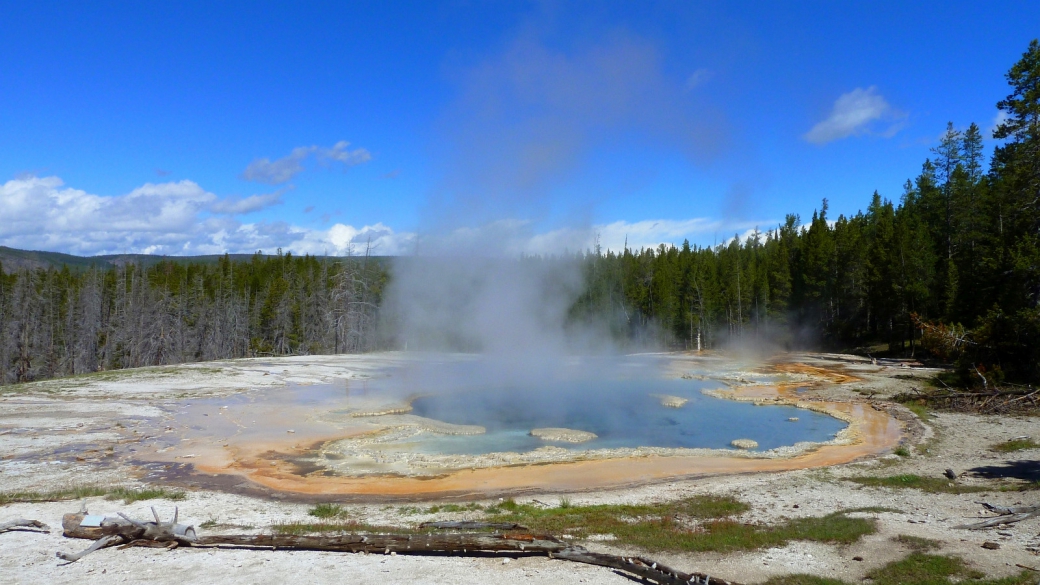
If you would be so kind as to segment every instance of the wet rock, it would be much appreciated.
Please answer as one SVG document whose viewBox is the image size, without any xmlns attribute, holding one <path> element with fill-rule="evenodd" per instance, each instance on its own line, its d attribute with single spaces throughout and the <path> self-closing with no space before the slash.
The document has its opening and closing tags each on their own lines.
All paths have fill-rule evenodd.
<svg viewBox="0 0 1040 585">
<path fill-rule="evenodd" d="M 531 430 L 529 435 L 545 441 L 556 442 L 581 443 L 598 438 L 598 435 L 585 431 L 562 428 L 537 428 Z"/>
<path fill-rule="evenodd" d="M 651 394 L 651 396 L 659 400 L 661 405 L 670 408 L 680 408 L 690 401 L 685 398 L 670 395 L 656 394 Z"/>
<path fill-rule="evenodd" d="M 731 446 L 742 449 L 756 449 L 759 445 L 756 441 L 749 439 L 743 438 L 741 439 L 736 439 L 730 442 Z"/>
</svg>

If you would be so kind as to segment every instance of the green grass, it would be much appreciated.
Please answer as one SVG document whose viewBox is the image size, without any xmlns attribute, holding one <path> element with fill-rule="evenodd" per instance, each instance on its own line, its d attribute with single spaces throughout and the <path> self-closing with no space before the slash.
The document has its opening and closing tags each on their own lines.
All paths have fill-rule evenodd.
<svg viewBox="0 0 1040 585">
<path fill-rule="evenodd" d="M 107 500 L 123 500 L 125 504 L 128 504 L 139 501 L 155 499 L 164 499 L 176 501 L 180 501 L 186 499 L 186 494 L 181 491 L 174 491 L 163 488 L 146 488 L 142 489 L 120 488 L 115 488 L 108 491 L 105 495 Z"/>
<path fill-rule="evenodd" d="M 846 582 L 836 579 L 815 576 L 804 574 L 794 574 L 774 577 L 765 582 L 764 585 L 847 585 Z"/>
<path fill-rule="evenodd" d="M 45 502 L 72 500 L 103 496 L 110 500 L 122 500 L 127 504 L 143 500 L 155 499 L 182 500 L 187 496 L 184 492 L 167 490 L 163 488 L 147 488 L 141 489 L 121 488 L 104 488 L 93 484 L 43 492 L 30 491 L 12 492 L 0 492 L 0 506 L 12 503 Z"/>
<path fill-rule="evenodd" d="M 347 512 L 341 505 L 330 503 L 319 503 L 313 507 L 308 511 L 308 515 L 319 518 L 324 519 L 343 517 L 347 516 Z"/>
<path fill-rule="evenodd" d="M 995 444 L 991 446 L 991 450 L 1003 453 L 1008 453 L 1030 449 L 1040 448 L 1040 444 L 1029 438 L 1021 438 Z"/>
<path fill-rule="evenodd" d="M 921 420 L 925 422 L 930 421 L 931 416 L 926 406 L 917 402 L 906 402 L 902 404 L 917 416 Z"/>
<path fill-rule="evenodd" d="M 902 535 L 902 534 L 892 538 L 893 541 L 905 546 L 914 552 L 927 552 L 937 550 L 941 547 L 941 542 L 931 539 L 909 535 Z"/>
<path fill-rule="evenodd" d="M 931 493 L 944 493 L 959 494 L 989 491 L 995 491 L 995 488 L 991 488 L 979 486 L 967 486 L 956 484 L 945 478 L 937 478 L 923 477 L 911 474 L 903 474 L 894 476 L 880 477 L 872 476 L 854 477 L 849 480 L 862 485 L 874 487 L 905 488 L 917 489 Z"/>
<path fill-rule="evenodd" d="M 467 511 L 477 511 L 484 510 L 484 506 L 476 503 L 469 503 L 464 505 L 456 504 L 443 504 L 431 506 L 424 513 L 433 514 L 444 512 L 447 513 L 455 513 Z"/>
<path fill-rule="evenodd" d="M 907 447 L 903 446 L 900 446 L 894 450 L 893 453 L 899 456 L 904 457 L 909 457 L 911 453 Z"/>
<path fill-rule="evenodd" d="M 873 580 L 873 585 L 943 585 L 957 583 L 970 583 L 974 585 L 1017 585 L 1034 584 L 1040 581 L 1040 576 L 1024 571 L 1015 576 L 1000 579 L 984 580 L 984 574 L 969 568 L 963 559 L 956 557 L 925 554 L 920 552 L 914 552 L 902 560 L 891 563 L 870 572 L 867 577 Z"/>
<path fill-rule="evenodd" d="M 0 506 L 12 503 L 48 502 L 80 499 L 107 495 L 108 491 L 98 486 L 76 486 L 68 488 L 43 492 L 30 491 L 10 492 L 0 492 Z"/>
<path fill-rule="evenodd" d="M 236 529 L 249 530 L 254 529 L 254 526 L 219 522 L 215 519 L 211 518 L 198 525 L 199 528 L 204 529 L 222 528 L 229 529 Z"/>
<path fill-rule="evenodd" d="M 984 579 L 984 574 L 969 568 L 963 559 L 956 557 L 925 554 L 920 552 L 914 552 L 903 559 L 888 564 L 868 573 L 867 578 L 875 585 L 950 585 L 959 584 L 982 585 L 1036 585 L 1040 580 L 1040 574 L 1023 571 L 1014 576 L 997 579 Z M 802 574 L 794 574 L 771 578 L 763 585 L 848 585 L 845 581 Z"/>
<path fill-rule="evenodd" d="M 377 526 L 356 521 L 320 522 L 291 522 L 271 525 L 271 529 L 274 534 L 285 535 L 296 535 L 342 533 L 354 533 L 358 532 L 369 533 L 412 533 L 417 532 L 412 529 L 401 527 Z"/>
<path fill-rule="evenodd" d="M 805 540 L 847 544 L 876 531 L 874 520 L 848 517 L 846 510 L 821 517 L 792 519 L 776 525 L 747 524 L 734 521 L 729 518 L 748 509 L 747 504 L 729 497 L 699 496 L 667 504 L 574 506 L 544 509 L 507 500 L 488 510 L 494 520 L 520 523 L 536 531 L 585 537 L 594 534 L 613 534 L 619 542 L 653 550 L 692 551 L 716 551 L 723 552 L 781 546 L 792 540 Z"/>
</svg>

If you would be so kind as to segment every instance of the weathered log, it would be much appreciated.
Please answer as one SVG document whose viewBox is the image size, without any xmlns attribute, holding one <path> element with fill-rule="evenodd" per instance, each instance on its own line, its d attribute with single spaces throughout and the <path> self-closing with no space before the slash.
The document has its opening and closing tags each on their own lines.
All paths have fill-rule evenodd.
<svg viewBox="0 0 1040 585">
<path fill-rule="evenodd" d="M 468 530 L 488 529 L 501 530 L 530 530 L 526 527 L 515 523 L 504 523 L 473 521 L 437 521 L 433 522 L 424 522 L 418 526 L 421 528 Z"/>
<path fill-rule="evenodd" d="M 103 517 L 92 516 L 84 511 L 72 514 L 64 514 L 62 521 L 63 533 L 66 537 L 96 540 L 107 535 L 120 535 L 129 540 L 143 539 L 164 542 L 176 541 L 185 545 L 196 537 L 194 526 L 178 524 L 176 511 L 172 522 L 166 523 L 159 521 L 157 513 L 152 509 L 156 522 L 138 522 L 120 513 L 118 517 L 107 516 Z"/>
<path fill-rule="evenodd" d="M 20 518 L 0 523 L 0 533 L 12 531 L 20 531 L 41 532 L 45 533 L 49 532 L 49 527 L 45 524 L 37 520 L 22 519 Z"/>
<path fill-rule="evenodd" d="M 104 536 L 95 541 L 90 547 L 78 553 L 69 553 L 57 552 L 56 556 L 61 559 L 70 562 L 75 562 L 87 555 L 100 549 L 126 542 L 125 537 L 118 534 L 113 534 Z"/>
<path fill-rule="evenodd" d="M 202 536 L 192 543 L 192 547 L 207 547 L 226 546 L 253 548 L 381 553 L 421 554 L 425 553 L 474 554 L 490 552 L 526 554 L 545 554 L 552 558 L 607 567 L 630 573 L 663 585 L 700 584 L 737 585 L 730 582 L 699 573 L 684 573 L 647 559 L 591 552 L 583 547 L 566 543 L 552 535 L 516 533 L 491 534 L 487 533 L 459 533 L 455 534 L 351 534 L 331 536 L 261 535 L 224 535 Z"/>
<path fill-rule="evenodd" d="M 419 552 L 459 553 L 472 552 L 554 553 L 567 548 L 568 544 L 551 535 L 522 533 L 432 533 L 428 534 L 349 534 L 318 536 L 261 534 L 257 535 L 222 535 L 200 536 L 191 544 L 196 547 L 219 546 L 236 546 L 240 547 L 377 553 L 381 554 Z"/>
<path fill-rule="evenodd" d="M 525 555 L 544 554 L 552 558 L 606 567 L 634 575 L 664 585 L 695 584 L 739 585 L 700 573 L 685 573 L 641 557 L 629 557 L 592 552 L 581 546 L 569 544 L 552 535 L 523 532 L 488 533 L 484 532 L 393 534 L 281 535 L 276 534 L 195 536 L 193 528 L 189 538 L 164 531 L 158 527 L 183 526 L 175 523 L 156 523 L 141 523 L 124 516 L 91 521 L 98 526 L 83 526 L 87 515 L 83 512 L 76 514 L 66 514 L 62 521 L 66 537 L 97 539 L 94 545 L 85 551 L 74 555 L 58 553 L 59 557 L 72 562 L 100 548 L 113 545 L 136 546 L 161 546 L 224 547 L 377 553 L 474 555 L 492 553 Z M 470 522 L 427 523 L 451 527 L 495 527 L 492 523 Z"/>
<path fill-rule="evenodd" d="M 990 511 L 998 513 L 998 516 L 986 519 L 978 523 L 961 525 L 953 527 L 959 529 L 978 530 L 997 526 L 1005 524 L 1013 524 L 1033 517 L 1040 516 L 1040 506 L 1005 507 L 993 505 L 983 502 L 975 502 L 980 504 Z"/>
<path fill-rule="evenodd" d="M 709 585 L 713 583 L 717 585 L 740 585 L 734 582 L 724 580 L 701 573 L 685 573 L 641 557 L 628 557 L 592 552 L 580 546 L 575 546 L 550 556 L 560 559 L 607 567 L 626 572 L 635 574 L 645 579 L 649 579 L 663 585 L 680 584 Z"/>
<path fill-rule="evenodd" d="M 109 546 L 131 544 L 139 541 L 164 543 L 172 547 L 189 544 L 196 539 L 196 534 L 193 526 L 185 525 L 177 523 L 178 515 L 176 508 L 173 520 L 167 523 L 162 522 L 154 508 L 151 509 L 156 522 L 138 522 L 121 513 L 116 517 L 90 516 L 85 509 L 77 513 L 64 515 L 62 522 L 64 536 L 74 538 L 92 539 L 97 541 L 87 549 L 79 553 L 73 554 L 57 552 L 58 557 L 69 562 L 74 562 L 92 552 Z"/>
<path fill-rule="evenodd" d="M 999 514 L 1018 514 L 1036 512 L 1040 511 L 1040 506 L 1030 506 L 1008 507 L 998 506 L 986 503 L 987 502 L 975 502 L 986 508 L 986 509 Z"/>
</svg>

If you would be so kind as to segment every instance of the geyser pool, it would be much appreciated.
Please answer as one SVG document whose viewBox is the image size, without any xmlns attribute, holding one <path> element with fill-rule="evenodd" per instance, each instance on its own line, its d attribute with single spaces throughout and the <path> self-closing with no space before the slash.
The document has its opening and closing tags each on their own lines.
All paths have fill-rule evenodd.
<svg viewBox="0 0 1040 585">
<path fill-rule="evenodd" d="M 789 406 L 760 406 L 703 395 L 701 389 L 718 388 L 719 382 L 652 378 L 635 380 L 593 381 L 567 380 L 553 382 L 539 388 L 495 387 L 419 397 L 412 402 L 412 414 L 454 424 L 483 426 L 488 430 L 481 435 L 447 436 L 430 435 L 415 443 L 419 451 L 452 454 L 482 454 L 494 452 L 523 452 L 549 445 L 575 450 L 647 447 L 684 448 L 729 448 L 732 440 L 746 437 L 757 441 L 761 451 L 805 441 L 824 442 L 832 439 L 847 423 L 827 415 Z M 557 427 L 594 433 L 597 438 L 581 443 L 546 441 L 530 435 L 532 428 Z M 686 399 L 686 403 L 677 408 L 663 405 L 661 396 L 673 396 Z"/>
<path fill-rule="evenodd" d="M 825 443 L 834 439 L 848 424 L 827 414 L 781 404 L 761 405 L 707 395 L 707 391 L 739 387 L 769 396 L 783 385 L 788 396 L 797 395 L 792 385 L 812 378 L 753 368 L 727 359 L 672 354 L 501 361 L 467 355 L 409 355 L 366 376 L 324 383 L 257 388 L 224 396 L 190 399 L 172 404 L 170 416 L 147 442 L 162 461 L 188 460 L 210 474 L 225 469 L 253 470 L 252 478 L 275 477 L 316 481 L 320 478 L 408 477 L 433 479 L 456 471 L 623 458 L 634 456 L 696 457 L 709 455 L 695 448 L 739 452 L 730 443 L 736 439 L 753 439 L 758 453 L 801 443 Z M 595 434 L 595 438 L 577 444 L 532 436 L 532 430 L 549 427 Z M 807 452 L 805 444 L 796 450 L 770 453 L 770 457 Z"/>
<path fill-rule="evenodd" d="M 687 380 L 651 380 L 588 381 L 565 381 L 535 390 L 507 386 L 421 397 L 412 402 L 412 413 L 456 425 L 478 425 L 487 428 L 486 434 L 457 436 L 429 436 L 418 442 L 416 447 L 423 452 L 473 455 L 507 451 L 523 452 L 551 445 L 572 450 L 617 449 L 643 447 L 727 449 L 734 438 L 751 438 L 758 442 L 759 449 L 768 450 L 802 441 L 826 442 L 847 425 L 832 416 L 789 406 L 759 406 L 704 396 L 701 390 L 706 383 Z M 578 443 L 544 440 L 530 435 L 531 429 L 555 427 L 595 433 L 598 438 Z M 688 401 L 678 408 L 662 405 L 660 396 L 679 397 Z"/>
<path fill-rule="evenodd" d="M 369 414 L 391 412 L 388 416 L 364 417 L 375 424 L 385 424 L 387 431 L 330 445 L 328 451 L 346 455 L 350 463 L 333 465 L 342 472 L 348 467 L 367 467 L 367 461 L 392 459 L 400 463 L 416 460 L 402 454 L 480 456 L 499 453 L 529 453 L 551 445 L 573 453 L 641 448 L 688 449 L 730 449 L 734 439 L 753 439 L 759 452 L 803 442 L 823 443 L 832 440 L 848 423 L 824 414 L 781 404 L 763 406 L 705 395 L 703 391 L 725 388 L 729 385 L 772 385 L 784 382 L 781 376 L 751 372 L 730 361 L 709 359 L 686 363 L 682 375 L 674 369 L 675 355 L 649 355 L 571 358 L 545 361 L 497 361 L 486 358 L 430 360 L 390 374 L 387 378 L 369 381 L 363 388 L 347 391 L 354 397 L 352 406 L 335 412 L 355 416 L 367 409 Z M 576 443 L 534 437 L 531 430 L 549 427 L 595 434 L 594 439 Z M 420 421 L 435 421 L 449 425 L 423 425 Z"/>
</svg>

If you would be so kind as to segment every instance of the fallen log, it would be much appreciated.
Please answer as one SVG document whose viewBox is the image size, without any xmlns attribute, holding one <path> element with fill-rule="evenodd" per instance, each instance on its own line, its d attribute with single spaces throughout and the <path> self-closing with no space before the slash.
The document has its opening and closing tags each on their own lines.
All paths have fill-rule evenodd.
<svg viewBox="0 0 1040 585">
<path fill-rule="evenodd" d="M 1020 514 L 1025 513 L 1040 512 L 1040 506 L 1030 506 L 1008 507 L 998 506 L 983 502 L 974 502 L 983 506 L 988 510 L 1004 515 L 1009 514 Z"/>
<path fill-rule="evenodd" d="M 983 502 L 976 502 L 990 511 L 998 513 L 999 515 L 982 521 L 978 523 L 955 526 L 954 528 L 959 529 L 978 530 L 1008 524 L 1016 523 L 1033 517 L 1040 516 L 1040 506 L 1005 507 L 993 505 Z"/>
<path fill-rule="evenodd" d="M 520 526 L 521 532 L 490 533 L 486 532 L 396 534 L 281 535 L 275 534 L 198 536 L 190 526 L 190 537 L 177 533 L 176 519 L 170 523 L 161 523 L 153 509 L 157 522 L 139 523 L 121 514 L 119 519 L 110 517 L 97 520 L 84 513 L 66 514 L 63 519 L 64 536 L 97 540 L 89 549 L 75 555 L 58 553 L 59 557 L 72 562 L 96 550 L 114 545 L 135 546 L 187 546 L 203 548 L 221 548 L 225 547 L 272 550 L 304 550 L 384 554 L 428 554 L 465 556 L 492 553 L 523 555 L 544 554 L 551 558 L 607 567 L 664 585 L 740 585 L 701 573 L 685 573 L 648 559 L 592 552 L 581 546 L 569 544 L 552 535 L 532 533 Z M 428 523 L 457 526 L 493 525 L 489 523 Z"/>
<path fill-rule="evenodd" d="M 592 552 L 581 546 L 568 544 L 551 535 L 523 533 L 468 533 L 446 534 L 350 534 L 330 536 L 262 535 L 218 535 L 198 537 L 190 546 L 197 547 L 236 547 L 291 550 L 309 550 L 378 553 L 471 555 L 484 553 L 545 554 L 552 558 L 606 567 L 633 574 L 663 585 L 697 584 L 738 585 L 731 582 L 699 573 L 685 573 L 641 557 L 628 557 Z"/>
<path fill-rule="evenodd" d="M 0 533 L 12 531 L 23 531 L 49 533 L 49 527 L 45 524 L 37 520 L 22 519 L 20 518 L 0 523 Z"/>
<path fill-rule="evenodd" d="M 191 544 L 196 538 L 195 527 L 178 523 L 178 512 L 176 508 L 172 522 L 161 522 L 155 507 L 151 508 L 155 522 L 138 522 L 121 513 L 117 517 L 90 515 L 84 507 L 79 513 L 64 514 L 62 522 L 64 536 L 72 538 L 91 539 L 97 541 L 85 550 L 78 553 L 56 553 L 57 557 L 70 562 L 74 562 L 99 549 L 117 545 L 132 545 L 142 542 L 164 543 L 163 546 L 173 547 Z"/>
</svg>

